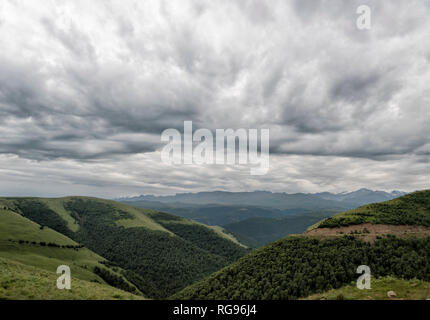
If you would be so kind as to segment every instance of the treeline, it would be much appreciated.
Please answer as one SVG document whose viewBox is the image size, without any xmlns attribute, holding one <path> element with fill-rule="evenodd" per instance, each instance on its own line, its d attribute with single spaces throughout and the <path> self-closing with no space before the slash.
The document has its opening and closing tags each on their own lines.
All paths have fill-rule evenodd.
<svg viewBox="0 0 430 320">
<path fill-rule="evenodd" d="M 360 265 L 367 265 L 371 268 L 372 276 L 377 277 L 391 275 L 401 278 L 410 279 L 415 278 L 430 281 L 430 238 L 420 239 L 398 239 L 391 236 L 387 238 L 376 240 L 373 245 L 356 239 L 350 235 L 331 240 L 319 240 L 302 237 L 291 237 L 276 242 L 252 253 L 230 266 L 202 281 L 187 288 L 172 297 L 178 299 L 241 299 L 245 300 L 260 299 L 295 299 L 315 293 L 322 292 L 348 284 L 357 279 L 356 269 Z"/>
<path fill-rule="evenodd" d="M 99 275 L 106 283 L 112 286 L 131 293 L 139 295 L 140 294 L 136 287 L 135 287 L 129 283 L 124 279 L 124 277 L 118 275 L 112 272 L 107 269 L 98 267 L 99 266 L 95 266 L 93 270 L 95 274 Z"/>
<path fill-rule="evenodd" d="M 90 249 L 122 268 L 126 270 L 124 275 L 147 297 L 154 298 L 165 298 L 198 280 L 229 264 L 232 258 L 210 252 L 199 247 L 192 242 L 162 231 L 155 231 L 144 228 L 125 228 L 114 223 L 118 220 L 126 218 L 128 214 L 109 207 L 97 201 L 76 199 L 70 201 L 65 205 L 66 209 L 73 213 L 80 222 L 80 230 L 73 235 L 73 239 L 84 244 Z M 230 254 L 239 255 L 231 250 Z M 202 237 L 207 235 L 201 232 Z M 205 239 L 201 239 L 202 244 Z"/>
<path fill-rule="evenodd" d="M 121 274 L 148 298 L 165 298 L 181 290 L 192 283 L 205 277 L 227 265 L 246 253 L 246 249 L 222 238 L 212 231 L 197 225 L 186 226 L 176 225 L 169 225 L 170 230 L 179 236 L 162 231 L 155 231 L 140 227 L 127 228 L 117 225 L 117 221 L 121 219 L 134 219 L 133 215 L 110 204 L 99 200 L 76 198 L 72 198 L 64 203 L 64 207 L 80 226 L 78 232 L 73 232 L 68 228 L 65 220 L 43 203 L 36 199 L 11 199 L 19 212 L 28 218 L 40 224 L 62 233 L 100 255 L 122 269 Z M 172 215 L 168 216 L 163 215 L 164 223 L 167 227 L 167 221 L 180 223 L 184 221 Z M 105 274 L 106 278 L 113 284 L 122 285 L 119 280 Z"/>
<path fill-rule="evenodd" d="M 10 239 L 7 241 L 14 242 L 21 244 L 36 245 L 44 247 L 51 247 L 67 249 L 71 249 L 78 250 L 85 247 L 84 245 L 61 245 L 56 243 L 48 242 L 48 243 L 43 241 L 39 242 L 26 240 L 14 240 Z"/>
<path fill-rule="evenodd" d="M 27 218 L 41 225 L 41 230 L 45 225 L 56 231 L 70 237 L 74 234 L 67 226 L 66 221 L 59 216 L 56 212 L 52 210 L 45 204 L 35 199 L 20 199 L 14 203 L 21 214 Z"/>
<path fill-rule="evenodd" d="M 419 191 L 387 202 L 371 204 L 341 214 L 324 220 L 319 226 L 319 228 L 330 228 L 368 223 L 379 224 L 404 225 L 418 225 L 430 227 L 430 191 Z"/>
<path fill-rule="evenodd" d="M 215 231 L 201 225 L 195 224 L 184 223 L 184 220 L 179 218 L 179 221 L 172 219 L 170 214 L 159 213 L 151 215 L 154 220 L 155 220 L 168 230 L 174 233 L 183 239 L 188 241 L 202 249 L 213 254 L 221 256 L 231 263 L 235 261 L 246 254 L 249 250 L 236 244 L 231 241 L 221 237 Z"/>
</svg>

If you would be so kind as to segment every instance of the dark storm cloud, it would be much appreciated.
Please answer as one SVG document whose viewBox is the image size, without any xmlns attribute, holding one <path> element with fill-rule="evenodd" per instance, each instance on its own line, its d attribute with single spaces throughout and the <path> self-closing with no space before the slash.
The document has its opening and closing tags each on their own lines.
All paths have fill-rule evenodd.
<svg viewBox="0 0 430 320">
<path fill-rule="evenodd" d="M 4 158 L 4 168 L 12 163 L 9 157 L 17 156 L 23 163 L 41 161 L 58 175 L 53 166 L 63 162 L 70 172 L 63 179 L 86 185 L 111 185 L 115 182 L 130 191 L 142 187 L 158 191 L 168 184 L 174 191 L 188 188 L 222 187 L 227 174 L 232 188 L 243 189 L 248 185 L 258 188 L 258 182 L 244 175 L 245 169 L 229 170 L 206 168 L 197 175 L 187 169 L 170 172 L 159 162 L 160 133 L 167 128 L 183 129 L 183 121 L 192 120 L 195 128 L 270 128 L 272 153 L 278 168 L 289 168 L 282 177 L 286 184 L 299 184 L 303 190 L 315 189 L 335 180 L 345 184 L 344 178 L 335 179 L 335 170 L 320 171 L 321 181 L 316 172 L 300 162 L 300 157 L 318 167 L 329 157 L 346 167 L 345 177 L 377 160 L 375 172 L 395 170 L 406 176 L 405 166 L 421 168 L 429 151 L 430 93 L 426 84 L 430 82 L 429 11 L 429 1 L 343 1 L 339 0 L 261 1 L 183 1 L 175 3 L 164 1 L 127 2 L 113 1 L 62 1 L 41 5 L 35 2 L 23 4 L 13 1 L 2 1 L 0 8 L 0 152 Z M 356 28 L 356 8 L 364 3 L 372 8 L 372 29 L 364 32 Z M 109 171 L 121 173 L 105 179 L 94 176 L 81 180 L 71 173 L 105 172 L 100 160 L 110 164 Z M 282 181 L 271 175 L 260 180 L 267 188 L 282 189 Z M 129 177 L 121 166 L 130 159 L 126 169 L 134 175 Z M 375 176 L 370 171 L 365 180 L 372 182 Z M 145 167 L 138 165 L 144 156 Z"/>
</svg>

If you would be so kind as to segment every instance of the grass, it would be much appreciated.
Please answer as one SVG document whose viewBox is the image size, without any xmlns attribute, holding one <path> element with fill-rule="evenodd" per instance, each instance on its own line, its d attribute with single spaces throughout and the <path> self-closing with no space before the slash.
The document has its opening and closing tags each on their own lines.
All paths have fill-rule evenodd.
<svg viewBox="0 0 430 320">
<path fill-rule="evenodd" d="M 319 300 L 323 299 L 330 300 L 391 300 L 395 299 L 414 300 L 423 300 L 430 299 L 430 283 L 415 279 L 411 280 L 404 280 L 391 277 L 385 277 L 377 279 L 372 278 L 371 285 L 371 289 L 367 290 L 361 290 L 357 288 L 355 283 L 345 286 L 341 288 L 328 291 L 324 293 L 314 294 L 305 299 L 307 300 Z M 396 297 L 390 299 L 387 295 L 387 291 L 393 291 L 396 293 Z"/>
<path fill-rule="evenodd" d="M 150 297 L 161 297 L 163 291 L 159 288 L 164 285 L 171 290 L 190 284 L 193 279 L 198 279 L 227 264 L 234 257 L 244 255 L 246 250 L 219 229 L 215 230 L 203 225 L 178 217 L 109 200 L 86 197 L 69 197 L 53 199 L 41 198 L 0 198 L 0 257 L 12 260 L 50 272 L 55 271 L 60 264 L 71 266 L 73 275 L 81 280 L 107 283 L 136 294 L 143 292 Z M 176 228 L 171 229 L 166 223 L 162 223 L 155 218 L 164 217 L 168 220 L 173 219 Z M 101 264 L 106 260 L 100 256 L 108 258 L 113 263 Z M 84 248 L 70 238 L 83 244 L 92 250 Z M 179 228 L 183 225 L 190 225 L 191 229 Z M 64 248 L 63 245 L 78 246 L 74 248 Z M 162 250 L 154 255 L 153 250 Z M 50 246 L 42 245 L 43 241 Z M 169 264 L 164 261 L 174 261 Z M 163 294 L 167 297 L 170 293 Z"/>
<path fill-rule="evenodd" d="M 69 238 L 45 226 L 41 231 L 40 225 L 14 212 L 8 210 L 0 209 L 0 240 L 19 240 L 36 241 L 54 242 L 61 245 L 77 245 L 77 243 Z"/>
<path fill-rule="evenodd" d="M 245 248 L 247 248 L 248 247 L 238 241 L 232 234 L 228 233 L 227 232 L 225 229 L 219 226 L 207 226 L 210 228 L 216 232 L 216 233 L 222 237 L 235 243 Z"/>
<path fill-rule="evenodd" d="M 72 273 L 71 290 L 61 290 L 56 287 L 56 283 L 58 276 L 55 271 L 51 272 L 23 264 L 0 257 L 0 300 L 140 300 L 144 298 L 112 287 L 97 283 L 83 280 L 73 277 L 73 270 Z"/>
<path fill-rule="evenodd" d="M 40 242 L 53 243 L 60 245 L 79 245 L 75 241 L 47 227 L 41 229 L 38 224 L 14 212 L 8 210 L 0 209 L 0 257 L 44 270 L 50 272 L 55 272 L 59 265 L 67 265 L 71 268 L 74 277 L 87 281 L 96 281 L 102 283 L 106 282 L 93 272 L 94 266 L 103 267 L 100 262 L 105 261 L 105 259 L 86 248 L 72 249 L 74 248 L 63 248 L 40 245 Z"/>
<path fill-rule="evenodd" d="M 330 228 L 368 223 L 375 224 L 398 225 L 417 225 L 430 227 L 430 190 L 426 190 L 416 192 L 385 202 L 370 204 L 348 211 L 336 215 L 320 222 L 306 229 L 309 231 L 316 228 Z"/>
<path fill-rule="evenodd" d="M 55 270 L 60 265 L 69 265 L 72 269 L 76 277 L 88 281 L 94 280 L 102 282 L 104 281 L 92 272 L 94 266 L 100 266 L 99 262 L 106 260 L 93 252 L 85 248 L 81 248 L 77 250 L 69 248 L 62 248 L 45 246 L 41 246 L 39 242 L 52 243 L 60 245 L 78 245 L 75 241 L 47 227 L 40 229 L 39 225 L 24 217 L 16 213 L 2 209 L 0 212 L 0 257 L 10 259 L 27 265 L 37 267 L 49 271 Z M 20 243 L 20 241 L 29 241 L 29 243 Z M 30 243 L 35 241 L 35 244 Z"/>
<path fill-rule="evenodd" d="M 62 218 L 66 221 L 67 225 L 67 226 L 71 231 L 76 232 L 79 230 L 79 224 L 75 222 L 75 220 L 70 214 L 64 207 L 64 198 L 60 198 L 58 199 L 39 199 L 42 203 L 46 204 L 50 209 L 54 211 Z"/>
</svg>

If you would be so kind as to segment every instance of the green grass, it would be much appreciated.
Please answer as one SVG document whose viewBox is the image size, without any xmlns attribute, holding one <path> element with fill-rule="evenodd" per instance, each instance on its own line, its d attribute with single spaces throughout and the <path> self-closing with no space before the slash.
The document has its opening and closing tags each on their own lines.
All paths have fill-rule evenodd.
<svg viewBox="0 0 430 320">
<path fill-rule="evenodd" d="M 14 212 L 8 210 L 0 209 L 0 240 L 6 240 L 10 239 L 15 240 L 20 240 L 54 242 L 63 245 L 77 245 L 77 243 L 69 238 L 47 227 L 40 229 L 40 225 Z"/>
<path fill-rule="evenodd" d="M 143 297 L 134 295 L 130 293 L 105 285 L 93 282 L 86 281 L 74 277 L 73 268 L 72 273 L 71 290 L 61 290 L 56 287 L 56 282 L 59 275 L 56 274 L 56 269 L 50 272 L 0 257 L 0 300 L 95 300 L 132 300 L 143 299 Z"/>
<path fill-rule="evenodd" d="M 114 201 L 87 197 L 68 197 L 56 199 L 30 198 L 0 198 L 0 210 L 6 213 L 0 216 L 0 224 L 5 221 L 4 226 L 0 231 L 0 256 L 50 271 L 62 264 L 67 264 L 74 268 L 76 277 L 86 280 L 101 280 L 100 276 L 108 283 L 126 290 L 132 290 L 114 276 L 99 271 L 94 267 L 109 269 L 110 274 L 114 274 L 133 287 L 137 287 L 146 297 L 157 298 L 164 298 L 192 283 L 229 264 L 246 253 L 247 249 L 236 240 L 219 229 L 215 229 L 178 217 L 151 210 L 138 208 Z M 62 248 L 39 246 L 41 241 L 62 245 L 62 241 L 70 241 L 77 246 L 71 239 L 86 246 L 77 250 Z M 101 266 L 99 262 L 104 260 L 108 265 Z"/>
<path fill-rule="evenodd" d="M 394 291 L 396 295 L 395 299 L 416 300 L 423 300 L 430 299 L 430 283 L 415 279 L 409 280 L 398 279 L 394 277 L 385 277 L 377 279 L 371 279 L 371 289 L 365 289 L 361 290 L 357 288 L 355 283 L 351 283 L 351 284 L 338 289 L 334 289 L 326 292 L 312 295 L 306 298 L 306 300 L 319 300 L 323 299 L 330 300 L 391 300 L 387 295 L 387 291 Z"/>
<path fill-rule="evenodd" d="M 48 272 L 54 272 L 59 265 L 67 265 L 71 268 L 74 277 L 87 281 L 95 281 L 105 284 L 104 280 L 93 272 L 94 267 L 107 268 L 100 263 L 107 260 L 86 248 L 77 248 L 78 243 L 69 238 L 64 235 L 53 230 L 48 227 L 41 229 L 40 225 L 26 218 L 15 212 L 8 210 L 0 209 L 0 257 L 41 269 Z M 49 246 L 50 243 L 62 246 L 73 246 L 73 248 L 69 248 Z M 42 241 L 46 245 L 41 245 Z M 111 270 L 112 273 L 117 273 Z"/>
<path fill-rule="evenodd" d="M 46 204 L 50 209 L 54 211 L 62 218 L 66 221 L 67 225 L 67 226 L 71 231 L 76 232 L 79 230 L 79 224 L 72 217 L 68 211 L 64 208 L 64 204 L 65 198 L 60 198 L 58 199 L 39 199 L 42 203 Z"/>
<path fill-rule="evenodd" d="M 417 225 L 430 227 L 430 190 L 425 190 L 412 193 L 399 198 L 384 202 L 366 205 L 356 209 L 344 212 L 324 220 L 307 229 L 310 230 L 317 228 L 330 228 L 368 223 L 375 224 L 398 225 Z"/>
</svg>

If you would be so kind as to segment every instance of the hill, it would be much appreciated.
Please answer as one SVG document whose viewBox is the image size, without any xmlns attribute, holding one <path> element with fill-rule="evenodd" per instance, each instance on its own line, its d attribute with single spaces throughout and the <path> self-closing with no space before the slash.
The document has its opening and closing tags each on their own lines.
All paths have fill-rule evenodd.
<svg viewBox="0 0 430 320">
<path fill-rule="evenodd" d="M 69 290 L 60 290 L 56 288 L 56 281 L 58 276 L 54 272 L 50 272 L 24 264 L 0 257 L 0 300 L 95 300 L 140 300 L 144 298 L 109 286 L 94 282 L 87 281 L 72 277 L 72 288 Z"/>
<path fill-rule="evenodd" d="M 344 226 L 361 224 L 366 223 L 396 225 L 413 225 L 430 226 L 430 190 L 425 190 L 412 193 L 390 201 L 366 205 L 359 208 L 342 213 L 322 221 L 318 226 L 319 228 Z"/>
<path fill-rule="evenodd" d="M 376 277 L 393 276 L 404 279 L 418 278 L 430 282 L 430 238 L 422 239 L 399 239 L 392 237 L 376 240 L 373 245 L 347 236 L 332 239 L 320 240 L 299 236 L 290 236 L 253 252 L 231 265 L 212 275 L 206 279 L 190 286 L 172 297 L 176 299 L 219 299 L 223 300 L 236 299 L 244 300 L 261 299 L 298 299 L 316 293 L 339 288 L 356 280 L 358 276 L 355 272 L 358 266 L 364 264 L 371 268 L 372 275 Z"/>
<path fill-rule="evenodd" d="M 42 226 L 48 227 L 86 247 L 106 259 L 103 269 L 94 267 L 95 272 L 112 283 L 118 282 L 117 275 L 105 269 L 118 270 L 119 274 L 146 296 L 152 298 L 163 298 L 208 275 L 233 262 L 249 251 L 230 235 L 226 234 L 220 229 L 215 229 L 168 214 L 150 210 L 141 209 L 112 201 L 85 197 L 68 197 L 59 199 L 15 198 L 0 198 L 0 206 L 5 211 L 20 215 Z M 13 248 L 8 252 L 16 252 L 18 248 Z"/>
<path fill-rule="evenodd" d="M 334 289 L 326 292 L 312 295 L 306 298 L 306 300 L 430 300 L 430 283 L 416 279 L 408 280 L 398 279 L 394 277 L 384 277 L 377 279 L 373 279 L 371 282 L 371 290 L 357 290 L 356 283 L 354 282 L 348 285 L 338 289 Z M 390 291 L 394 291 L 396 295 L 395 297 L 389 297 L 387 293 Z"/>
<path fill-rule="evenodd" d="M 258 247 L 275 241 L 285 237 L 291 234 L 301 234 L 311 225 L 331 215 L 323 212 L 324 213 L 310 213 L 294 214 L 281 218 L 271 218 L 261 217 L 251 218 L 224 226 L 224 229 L 232 233 L 244 243 L 252 247 Z"/>
<path fill-rule="evenodd" d="M 98 283 L 107 287 L 106 290 L 113 290 L 108 284 L 113 285 L 136 294 L 141 294 L 139 290 L 122 276 L 119 268 L 113 269 L 106 265 L 106 260 L 100 256 L 65 236 L 47 227 L 42 227 L 36 223 L 14 212 L 0 208 L 0 257 L 11 263 L 19 263 L 48 273 L 54 277 L 58 277 L 56 274 L 57 267 L 61 265 L 66 265 L 70 267 L 72 271 L 72 276 L 77 279 L 93 283 Z M 43 287 L 39 287 L 39 295 L 35 298 L 45 299 L 45 289 L 49 291 L 53 288 Z M 12 290 L 16 289 L 16 283 L 8 287 Z M 55 287 L 55 281 L 51 284 Z"/>
<path fill-rule="evenodd" d="M 250 246 L 257 247 L 280 239 L 290 234 L 301 233 L 309 226 L 323 219 L 340 212 L 373 202 L 389 200 L 406 194 L 398 191 L 389 192 L 361 189 L 353 192 L 333 194 L 328 192 L 313 194 L 306 194 L 300 193 L 292 194 L 261 191 L 249 192 L 207 192 L 179 194 L 172 196 L 144 196 L 118 199 L 123 202 L 137 207 L 153 209 L 171 213 L 209 225 L 215 225 L 220 226 L 233 233 L 245 243 Z"/>
<path fill-rule="evenodd" d="M 357 279 L 356 269 L 360 265 L 366 265 L 370 267 L 372 275 L 377 278 L 392 276 L 405 280 L 414 279 L 430 281 L 430 238 L 427 234 L 416 232 L 403 237 L 392 236 L 391 225 L 380 224 L 387 222 L 396 222 L 396 226 L 403 227 L 410 225 L 421 228 L 426 228 L 429 209 L 430 194 L 427 190 L 410 194 L 389 202 L 369 206 L 373 211 L 366 209 L 363 220 L 359 220 L 353 215 L 352 221 L 357 228 L 363 228 L 358 223 L 367 223 L 372 222 L 386 227 L 386 233 L 382 234 L 371 241 L 362 241 L 360 235 L 353 231 L 350 235 L 338 233 L 333 238 L 315 237 L 309 231 L 300 236 L 290 236 L 254 251 L 233 264 L 176 294 L 173 298 L 188 299 L 295 299 L 344 287 Z M 323 221 L 310 230 L 326 229 L 324 222 L 349 219 L 350 211 Z M 337 229 L 337 224 L 333 223 L 329 229 Z"/>
</svg>

